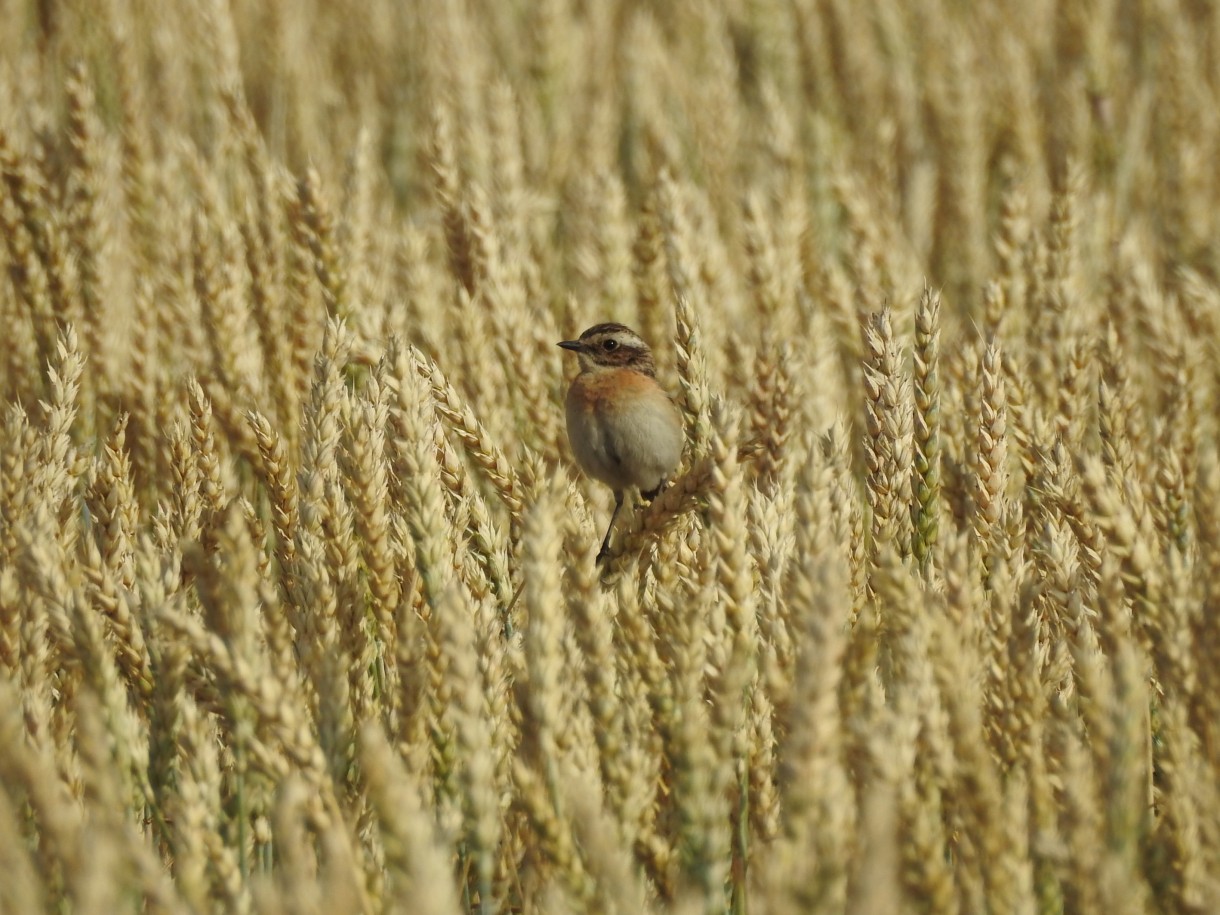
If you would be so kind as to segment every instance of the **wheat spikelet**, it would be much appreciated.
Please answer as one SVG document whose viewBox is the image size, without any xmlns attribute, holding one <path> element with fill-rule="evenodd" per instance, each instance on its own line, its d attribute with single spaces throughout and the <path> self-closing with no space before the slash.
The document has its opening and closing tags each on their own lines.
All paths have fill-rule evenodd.
<svg viewBox="0 0 1220 915">
<path fill-rule="evenodd" d="M 297 198 L 304 239 L 312 259 L 312 266 L 322 288 L 323 300 L 329 318 L 346 318 L 349 310 L 346 269 L 339 257 L 334 220 L 329 203 L 324 197 L 317 171 L 309 168 L 297 183 Z"/>
<path fill-rule="evenodd" d="M 20 225 L 20 233 L 10 243 L 21 267 L 16 279 L 29 305 L 41 359 L 49 358 L 52 351 L 54 322 L 74 323 L 78 313 L 75 287 L 68 269 L 62 230 L 50 211 L 47 198 L 49 194 L 44 178 L 26 158 L 10 148 L 5 135 L 0 132 L 0 175 L 16 213 L 14 217 Z"/>
<path fill-rule="evenodd" d="M 673 330 L 663 285 L 665 281 L 665 243 L 658 211 L 657 189 L 654 185 L 644 196 L 636 221 L 636 228 L 631 250 L 632 258 L 632 274 L 636 307 L 641 335 L 655 344 L 672 336 Z M 659 371 L 667 373 L 673 368 L 668 358 L 669 350 L 658 346 L 654 351 Z"/>
<path fill-rule="evenodd" d="M 470 231 L 460 207 L 461 192 L 453 142 L 450 112 L 439 108 L 433 115 L 431 140 L 428 153 L 436 197 L 442 208 L 444 229 L 451 272 L 469 294 L 474 292 L 475 282 Z"/>
<path fill-rule="evenodd" d="M 191 209 L 189 242 L 193 303 L 198 307 L 202 325 L 213 330 L 203 340 L 210 356 L 210 371 L 220 378 L 227 391 L 253 390 L 251 361 L 254 353 L 247 342 L 245 309 L 238 288 L 239 265 L 237 260 L 235 232 L 225 216 L 220 190 L 214 177 L 205 170 L 196 152 L 189 158 L 199 189 L 200 205 Z"/>
<path fill-rule="evenodd" d="M 524 805 L 532 828 L 538 833 L 547 859 L 574 898 L 587 903 L 592 897 L 593 886 L 574 839 L 570 818 L 562 803 L 561 780 L 580 769 L 561 723 L 572 720 L 572 696 L 562 688 L 564 624 L 558 570 L 549 559 L 561 545 L 555 493 L 546 491 L 528 512 L 524 541 L 526 570 L 524 600 L 529 619 L 524 647 L 529 689 L 521 708 L 527 725 L 523 730 L 525 758 L 518 757 L 513 776 L 523 794 Z"/>
<path fill-rule="evenodd" d="M 899 799 L 902 813 L 899 826 L 903 849 L 902 874 L 904 884 L 912 897 L 930 900 L 941 907 L 956 904 L 959 891 L 945 863 L 945 853 L 949 840 L 943 820 L 944 810 L 953 803 L 942 795 L 952 775 L 953 758 L 948 736 L 948 721 L 937 690 L 928 652 L 928 628 L 918 614 L 912 614 L 907 626 L 907 637 L 912 644 L 904 647 L 906 683 L 897 691 L 896 702 L 900 708 L 907 704 L 912 707 L 911 717 L 919 720 L 919 731 L 911 743 L 912 755 L 904 754 L 902 762 L 909 770 L 900 780 Z M 923 607 L 928 614 L 941 613 L 942 609 L 924 597 Z"/>
<path fill-rule="evenodd" d="M 710 432 L 710 409 L 708 385 L 708 369 L 696 315 L 696 301 L 691 299 L 698 291 L 692 287 L 691 271 L 697 267 L 690 249 L 689 226 L 681 207 L 677 189 L 664 174 L 658 184 L 658 210 L 664 236 L 670 280 L 674 295 L 677 336 L 675 341 L 676 365 L 682 390 L 686 417 L 688 447 L 693 455 L 703 455 Z"/>
<path fill-rule="evenodd" d="M 125 589 L 132 588 L 134 573 L 132 562 L 133 543 L 140 526 L 140 512 L 131 478 L 130 462 L 126 453 L 126 431 L 129 417 L 121 414 L 105 445 L 101 460 L 96 468 L 86 496 L 86 502 L 95 521 L 104 561 L 109 570 L 118 576 L 118 584 Z"/>
<path fill-rule="evenodd" d="M 852 834 L 855 810 L 849 794 L 848 775 L 841 762 L 844 724 L 839 715 L 838 682 L 846 640 L 843 625 L 851 604 L 839 565 L 822 561 L 803 573 L 799 580 L 808 597 L 800 623 L 800 631 L 817 637 L 801 639 L 792 698 L 779 758 L 783 806 L 782 831 L 793 843 L 785 863 L 790 872 L 786 881 L 794 902 L 808 906 L 843 903 L 846 895 L 846 841 L 828 841 L 831 834 L 847 840 Z M 805 883 L 801 874 L 809 854 L 818 862 L 818 880 Z M 818 823 L 832 823 L 835 827 L 827 832 L 818 828 Z M 803 563 L 815 563 L 812 554 L 803 554 Z"/>
<path fill-rule="evenodd" d="M 753 465 L 761 487 L 773 494 L 780 486 L 787 467 L 785 446 L 792 427 L 794 394 L 793 389 L 794 361 L 791 351 L 786 347 L 772 343 L 764 348 L 754 362 L 755 374 L 750 393 L 751 408 L 749 418 L 752 446 L 758 455 Z"/>
<path fill-rule="evenodd" d="M 639 748 L 631 744 L 629 708 L 618 700 L 621 688 L 616 653 L 614 620 L 611 614 L 613 607 L 588 571 L 594 569 L 596 542 L 587 527 L 578 523 L 573 515 L 568 515 L 565 524 L 565 547 L 583 560 L 571 573 L 567 586 L 567 606 L 575 622 L 573 629 L 582 653 L 589 710 L 596 725 L 594 736 L 598 749 L 598 763 L 606 790 L 606 801 L 626 839 L 635 840 L 642 827 L 648 802 L 648 789 Z"/>
<path fill-rule="evenodd" d="M 998 345 L 990 342 L 984 352 L 980 368 L 979 427 L 974 461 L 975 475 L 974 496 L 975 510 L 974 527 L 980 543 L 984 568 L 995 559 L 1008 554 L 1009 546 L 1004 541 L 1003 527 L 1008 520 L 1006 513 L 1011 512 L 1008 501 L 1009 474 L 1008 463 L 1007 401 L 1003 374 L 1001 370 L 1002 358 Z"/>
<path fill-rule="evenodd" d="M 613 894 L 617 905 L 627 910 L 645 913 L 652 911 L 646 886 L 637 873 L 626 846 L 615 840 L 614 822 L 599 805 L 598 795 L 582 790 L 580 784 L 572 783 L 566 789 L 576 839 L 582 848 L 591 878 L 597 886 L 599 900 Z"/>
<path fill-rule="evenodd" d="M 253 202 L 245 207 L 238 220 L 246 270 L 249 276 L 250 310 L 258 335 L 264 389 L 270 393 L 277 414 L 285 418 L 293 416 L 296 404 L 293 380 L 292 323 L 285 312 L 285 284 L 283 259 L 284 237 L 278 217 L 276 179 L 258 138 L 248 110 L 234 99 L 230 107 L 242 142 Z"/>
<path fill-rule="evenodd" d="M 133 47 L 135 27 L 127 4 L 119 3 L 109 13 L 107 20 L 114 52 L 121 129 L 120 139 L 122 186 L 133 242 L 142 265 L 148 269 L 150 275 L 156 275 L 162 254 L 158 236 L 154 186 L 155 178 L 151 132 L 148 127 L 148 101 L 139 70 L 138 54 Z"/>
<path fill-rule="evenodd" d="M 886 245 L 880 220 L 875 212 L 876 204 L 861 181 L 851 174 L 842 173 L 836 176 L 834 187 L 836 199 L 845 212 L 850 241 L 845 265 L 851 284 L 852 310 L 859 320 L 879 303 L 885 301 L 891 285 L 884 253 Z"/>
<path fill-rule="evenodd" d="M 462 761 L 459 777 L 463 810 L 463 834 L 473 865 L 473 884 L 479 895 L 479 903 L 481 911 L 492 911 L 496 905 L 493 884 L 498 861 L 501 832 L 501 815 L 498 790 L 495 784 L 495 759 L 490 744 L 494 732 L 486 717 L 488 710 L 479 671 L 472 614 L 457 598 L 455 590 L 451 587 L 434 611 L 441 647 L 447 661 L 447 675 L 458 684 L 452 711 L 457 745 Z"/>
<path fill-rule="evenodd" d="M 206 532 L 213 526 L 215 517 L 223 511 L 227 500 L 225 485 L 221 475 L 221 461 L 213 424 L 212 405 L 203 388 L 195 379 L 188 381 L 188 392 L 190 411 L 190 433 L 193 446 L 192 453 L 187 459 L 194 458 L 198 483 L 199 511 L 198 522 L 202 530 Z"/>
<path fill-rule="evenodd" d="M 87 348 L 95 365 L 104 372 L 107 365 L 101 332 L 104 323 L 102 309 L 107 296 L 101 266 L 109 260 L 105 249 L 106 227 L 103 220 L 102 182 L 96 106 L 96 102 L 83 65 L 78 62 L 71 67 L 66 86 L 68 106 L 68 137 L 72 156 L 68 178 L 68 233 L 71 244 L 78 254 L 78 270 L 84 334 Z"/>
<path fill-rule="evenodd" d="M 1002 870 L 1010 849 L 1008 835 L 993 827 L 1003 803 L 1002 791 L 996 766 L 987 749 L 979 709 L 953 686 L 953 668 L 965 660 L 966 652 L 956 637 L 942 623 L 936 632 L 933 651 L 938 653 L 934 667 L 937 684 L 947 714 L 949 738 L 958 762 L 953 791 L 961 800 L 951 814 L 962 830 L 962 840 L 956 844 L 962 867 L 971 876 L 977 876 L 980 886 L 990 900 L 1011 895 L 1015 888 L 1006 883 Z"/>
<path fill-rule="evenodd" d="M 152 694 L 155 682 L 148 650 L 142 630 L 132 611 L 130 591 L 132 585 L 115 580 L 114 571 L 92 541 L 86 541 L 86 555 L 82 570 L 89 583 L 91 599 L 110 621 L 117 641 L 117 661 L 127 681 L 145 698 Z"/>
<path fill-rule="evenodd" d="M 415 555 L 415 568 L 428 618 L 423 649 L 427 659 L 427 679 L 424 688 L 430 716 L 428 725 L 433 746 L 434 779 L 448 806 L 458 803 L 456 740 L 454 724 L 446 710 L 452 705 L 455 685 L 447 675 L 447 662 L 435 619 L 440 604 L 451 586 L 452 572 L 451 548 L 447 530 L 444 498 L 436 456 L 433 427 L 438 421 L 433 411 L 425 379 L 418 375 L 410 355 L 400 348 L 392 355 L 398 397 L 391 413 L 397 437 L 393 444 L 398 472 L 404 484 L 406 521 Z M 406 659 L 400 657 L 400 669 L 404 669 Z"/>
<path fill-rule="evenodd" d="M 29 732 L 20 720 L 22 703 L 13 684 L 6 680 L 0 684 L 5 699 L 3 716 L 0 720 L 0 736 L 4 737 L 4 752 L 0 754 L 0 765 L 6 785 L 12 785 L 28 806 L 37 828 L 32 851 L 39 869 L 44 875 L 44 887 L 49 891 L 70 898 L 80 891 L 78 884 L 82 875 L 80 860 L 85 851 L 81 838 L 83 830 L 82 817 L 63 781 L 55 776 L 55 759 L 41 747 L 31 745 L 21 736 Z"/>
<path fill-rule="evenodd" d="M 296 479 L 289 465 L 287 453 L 279 436 L 267 418 L 258 412 L 252 411 L 246 415 L 258 444 L 261 459 L 258 468 L 266 487 L 275 539 L 275 553 L 279 566 L 279 577 L 289 609 L 299 608 L 300 595 L 296 593 L 296 542 L 300 524 L 299 497 Z M 294 620 L 294 625 L 299 628 L 299 620 Z"/>
<path fill-rule="evenodd" d="M 912 416 L 908 393 L 910 380 L 899 364 L 899 356 L 888 311 L 873 314 L 864 326 L 864 336 L 869 355 L 863 367 L 866 396 L 868 484 L 866 490 L 872 514 L 871 531 L 875 550 L 893 542 L 904 553 L 910 543 L 910 474 L 912 435 Z"/>
<path fill-rule="evenodd" d="M 743 827 L 737 822 L 747 789 L 745 774 L 748 762 L 749 695 L 763 688 L 755 673 L 759 643 L 757 608 L 753 593 L 753 571 L 747 559 L 744 525 L 747 514 L 740 469 L 736 461 L 736 440 L 739 421 L 718 399 L 712 404 L 713 437 L 710 444 L 713 463 L 708 495 L 709 532 L 715 563 L 716 589 L 721 595 L 725 625 L 721 657 L 712 656 L 709 688 L 712 698 L 710 738 L 719 768 L 713 776 L 713 789 L 718 795 L 725 792 L 728 778 L 736 783 L 736 790 L 728 789 L 735 806 L 733 836 L 739 836 Z M 737 839 L 732 850 L 733 866 L 731 874 L 734 896 L 745 891 L 741 884 L 746 851 Z"/>
<path fill-rule="evenodd" d="M 659 584 L 658 595 L 663 602 L 670 601 L 670 624 L 666 627 L 673 635 L 667 680 L 663 688 L 654 688 L 652 699 L 667 758 L 669 791 L 679 823 L 674 852 L 683 877 L 708 903 L 721 904 L 729 871 L 731 847 L 729 791 L 733 773 L 726 760 L 717 753 L 733 735 L 720 728 L 719 748 L 712 738 L 710 714 L 705 701 L 705 670 L 710 660 L 710 646 L 702 639 L 697 609 L 710 592 L 712 569 L 708 568 L 697 578 L 677 579 L 677 570 Z M 697 536 L 692 531 L 690 547 L 697 547 Z"/>
<path fill-rule="evenodd" d="M 437 878 L 448 868 L 449 858 L 426 811 L 425 802 L 414 779 L 393 754 L 389 744 L 376 725 L 367 724 L 361 732 L 362 757 L 371 795 L 378 814 L 379 827 L 391 881 L 386 897 L 410 900 L 410 910 L 433 915 L 453 915 L 459 911 L 457 892 L 450 881 Z M 408 910 L 400 903 L 391 910 L 404 912 Z"/>
<path fill-rule="evenodd" d="M 140 737 L 140 731 L 127 702 L 127 691 L 120 677 L 114 657 L 104 637 L 99 614 L 88 602 L 83 588 L 56 575 L 44 576 L 33 584 L 44 600 L 57 606 L 53 613 L 63 615 L 69 625 L 70 642 L 58 646 L 63 656 L 68 656 L 79 666 L 82 685 L 97 696 L 100 717 L 109 739 L 116 747 L 118 773 L 116 791 L 126 804 L 136 799 L 152 801 L 152 792 L 146 776 L 146 747 Z M 28 558 L 35 563 L 47 562 L 48 557 L 44 549 L 54 549 L 45 541 L 42 549 L 33 544 Z"/>
<path fill-rule="evenodd" d="M 0 797 L 0 837 L 5 849 L 3 861 L 8 875 L 7 885 L 0 900 L 5 906 L 22 911 L 32 911 L 45 910 L 47 906 L 46 896 L 42 882 L 37 876 L 36 865 L 17 828 L 18 817 L 12 801 L 6 795 Z M 49 876 L 44 874 L 42 880 Z"/>
<path fill-rule="evenodd" d="M 69 325 L 61 333 L 56 344 L 56 362 L 47 366 L 47 376 L 50 388 L 50 398 L 45 407 L 45 432 L 40 441 L 36 467 L 32 483 L 41 493 L 49 506 L 56 507 L 66 498 L 74 482 L 80 457 L 73 441 L 72 429 L 77 419 L 79 408 L 77 401 L 85 365 L 78 338 L 73 326 Z"/>
<path fill-rule="evenodd" d="M 388 404 L 380 383 L 374 377 L 360 399 L 349 404 L 348 437 L 341 459 L 347 492 L 350 499 L 369 588 L 373 597 L 372 610 L 378 624 L 378 637 L 383 645 L 392 645 L 395 639 L 394 623 L 399 597 L 399 586 L 395 569 L 396 559 L 391 538 L 391 520 L 387 512 L 389 489 L 385 435 L 388 422 Z"/>
<path fill-rule="evenodd" d="M 939 368 L 940 346 L 940 295 L 925 285 L 915 317 L 915 343 L 913 355 L 913 444 L 914 450 L 912 518 L 913 535 L 911 553 L 927 578 L 933 564 L 940 527 L 941 453 L 941 398 Z"/>
<path fill-rule="evenodd" d="M 283 386 L 292 396 L 283 407 L 287 416 L 293 416 L 299 401 L 308 391 L 314 356 L 322 344 L 325 330 L 319 283 L 315 283 L 316 272 L 311 247 L 312 233 L 299 194 L 285 188 L 281 191 L 280 200 L 288 225 L 289 238 L 284 268 L 285 272 L 283 306 L 295 319 L 285 322 L 288 355 L 287 380 Z"/>
<path fill-rule="evenodd" d="M 490 437 L 469 406 L 436 366 L 421 353 L 412 350 L 409 355 L 415 371 L 430 384 L 437 414 L 458 437 L 468 455 L 485 474 L 508 509 L 515 522 L 518 524 L 523 507 L 518 476 L 502 451 Z"/>
<path fill-rule="evenodd" d="M 757 610 L 760 642 L 760 672 L 775 705 L 783 706 L 792 671 L 794 650 L 792 634 L 791 608 L 784 600 L 786 568 L 791 559 L 789 544 L 790 533 L 783 520 L 791 514 L 779 499 L 767 499 L 754 491 L 749 506 L 749 536 L 759 571 Z"/>
<path fill-rule="evenodd" d="M 1129 503 L 1121 500 L 1108 480 L 1099 460 L 1085 462 L 1080 472 L 1083 491 L 1107 541 L 1108 554 L 1120 560 L 1122 578 L 1133 607 L 1137 634 L 1142 638 L 1162 676 L 1168 673 L 1162 665 L 1173 665 L 1172 654 L 1165 640 L 1164 617 L 1158 598 L 1166 580 L 1159 566 L 1153 563 L 1155 538 L 1148 516 L 1137 517 Z"/>
</svg>

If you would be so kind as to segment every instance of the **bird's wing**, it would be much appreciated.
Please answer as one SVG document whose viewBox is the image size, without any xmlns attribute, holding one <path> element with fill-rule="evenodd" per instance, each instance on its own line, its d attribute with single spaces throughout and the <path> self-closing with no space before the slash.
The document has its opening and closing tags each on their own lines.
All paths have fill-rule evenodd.
<svg viewBox="0 0 1220 915">
<path fill-rule="evenodd" d="M 621 468 L 623 464 L 623 460 L 621 456 L 621 444 L 618 439 L 617 431 L 612 427 L 607 427 L 605 431 L 603 443 L 605 447 L 605 452 L 616 468 Z"/>
</svg>

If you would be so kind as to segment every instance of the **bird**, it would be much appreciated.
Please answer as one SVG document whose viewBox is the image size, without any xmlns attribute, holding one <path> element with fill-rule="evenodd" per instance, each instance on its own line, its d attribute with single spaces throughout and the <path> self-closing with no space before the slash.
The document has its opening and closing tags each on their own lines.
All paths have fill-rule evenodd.
<svg viewBox="0 0 1220 915">
<path fill-rule="evenodd" d="M 573 455 L 584 473 L 612 488 L 615 504 L 597 559 L 599 563 L 608 557 L 612 530 L 627 489 L 635 486 L 649 502 L 662 491 L 680 463 L 684 444 L 683 417 L 656 378 L 656 364 L 648 344 L 634 331 L 620 323 L 599 323 L 585 330 L 578 339 L 561 341 L 557 345 L 578 355 L 580 371 L 571 384 L 566 397 L 566 426 Z"/>
</svg>

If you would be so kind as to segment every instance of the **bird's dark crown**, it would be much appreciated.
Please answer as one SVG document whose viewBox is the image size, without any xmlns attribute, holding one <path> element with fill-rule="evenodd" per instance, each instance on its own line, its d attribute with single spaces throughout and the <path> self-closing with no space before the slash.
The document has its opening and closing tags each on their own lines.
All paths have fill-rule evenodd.
<svg viewBox="0 0 1220 915">
<path fill-rule="evenodd" d="M 630 328 L 620 323 L 610 322 L 594 325 L 583 332 L 580 337 L 581 341 L 604 335 L 611 335 L 620 334 L 625 335 L 639 339 L 638 335 Z"/>
</svg>

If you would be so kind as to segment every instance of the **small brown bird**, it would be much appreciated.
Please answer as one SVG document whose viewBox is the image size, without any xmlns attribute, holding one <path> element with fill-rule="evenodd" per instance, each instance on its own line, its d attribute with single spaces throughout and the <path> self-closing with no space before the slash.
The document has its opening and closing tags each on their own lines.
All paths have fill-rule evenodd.
<svg viewBox="0 0 1220 915">
<path fill-rule="evenodd" d="M 576 340 L 561 341 L 558 346 L 577 353 L 581 370 L 569 389 L 566 401 L 567 430 L 574 456 L 584 472 L 609 486 L 614 491 L 615 507 L 598 555 L 599 562 L 608 555 L 611 532 L 627 487 L 636 486 L 649 501 L 661 491 L 680 462 L 683 446 L 683 423 L 679 412 L 655 378 L 655 363 L 648 345 L 635 332 L 620 323 L 602 323 L 589 328 Z"/>
</svg>

